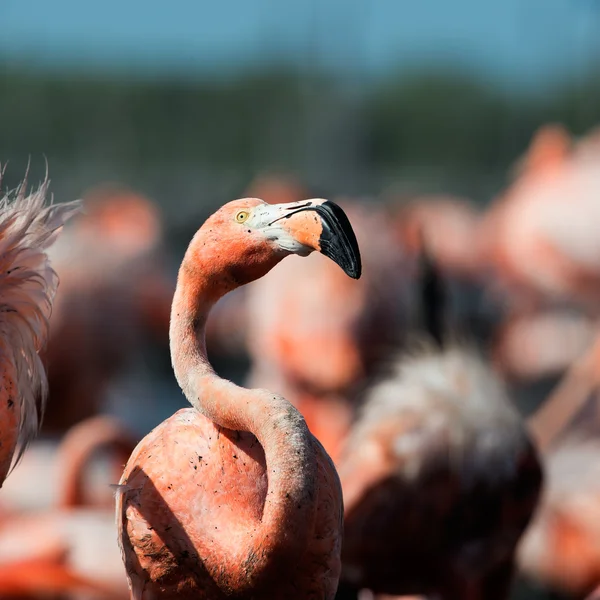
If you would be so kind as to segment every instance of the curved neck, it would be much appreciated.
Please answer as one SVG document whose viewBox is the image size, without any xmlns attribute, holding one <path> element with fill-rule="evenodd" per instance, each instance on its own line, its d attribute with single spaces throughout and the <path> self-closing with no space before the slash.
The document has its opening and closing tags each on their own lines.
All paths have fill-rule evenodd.
<svg viewBox="0 0 600 600">
<path fill-rule="evenodd" d="M 221 378 L 214 372 L 207 358 L 204 333 L 209 311 L 219 298 L 237 285 L 226 276 L 202 235 L 201 228 L 188 249 L 181 266 L 172 307 L 170 327 L 170 344 L 173 368 L 178 382 L 191 405 L 217 425 L 229 429 L 249 432 L 255 435 L 264 450 L 268 481 L 268 488 L 259 535 L 249 532 L 250 548 L 240 548 L 240 560 L 245 561 L 253 552 L 252 561 L 259 557 L 256 568 L 246 574 L 249 580 L 260 576 L 261 568 L 278 556 L 288 560 L 306 548 L 309 533 L 316 514 L 317 461 L 313 439 L 300 413 L 286 399 L 264 390 L 247 390 Z M 272 262 L 260 269 L 262 275 L 278 262 L 281 257 L 273 257 Z"/>
<path fill-rule="evenodd" d="M 545 453 L 560 436 L 578 413 L 582 409 L 599 382 L 600 378 L 597 371 L 600 355 L 600 340 L 596 340 L 588 351 L 579 359 L 573 363 L 551 394 L 527 421 L 529 430 L 535 440 L 539 451 Z"/>
<path fill-rule="evenodd" d="M 86 494 L 85 479 L 86 469 L 98 451 L 104 448 L 109 448 L 114 450 L 118 460 L 112 458 L 119 472 L 118 466 L 123 464 L 132 453 L 136 445 L 133 437 L 118 420 L 106 415 L 99 415 L 86 420 L 80 423 L 67 432 L 56 453 L 56 460 L 63 483 L 58 496 L 57 509 L 68 509 L 86 506 Z"/>
</svg>

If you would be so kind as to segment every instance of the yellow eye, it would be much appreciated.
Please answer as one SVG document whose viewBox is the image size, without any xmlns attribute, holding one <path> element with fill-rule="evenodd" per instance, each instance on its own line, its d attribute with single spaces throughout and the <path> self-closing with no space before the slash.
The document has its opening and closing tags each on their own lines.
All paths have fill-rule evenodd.
<svg viewBox="0 0 600 600">
<path fill-rule="evenodd" d="M 249 216 L 249 212 L 245 211 L 242 211 L 238 212 L 235 218 L 238 223 L 242 223 L 246 221 L 250 215 Z"/>
</svg>

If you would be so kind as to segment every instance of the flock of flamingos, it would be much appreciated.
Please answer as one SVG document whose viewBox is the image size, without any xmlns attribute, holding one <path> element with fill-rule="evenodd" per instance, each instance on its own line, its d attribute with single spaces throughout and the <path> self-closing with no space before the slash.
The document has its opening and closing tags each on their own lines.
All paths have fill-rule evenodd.
<svg viewBox="0 0 600 600">
<path fill-rule="evenodd" d="M 164 233 L 158 212 L 145 197 L 121 187 L 98 187 L 80 202 L 50 204 L 48 179 L 35 190 L 25 181 L 0 202 L 0 355 L 3 384 L 0 391 L 0 598 L 179 599 L 368 600 L 416 597 L 446 600 L 507 600 L 517 578 L 563 598 L 600 599 L 600 408 L 596 396 L 600 373 L 600 129 L 578 139 L 556 124 L 540 128 L 508 177 L 506 188 L 483 209 L 461 197 L 384 194 L 376 201 L 348 198 L 314 199 L 305 187 L 285 177 L 264 176 L 252 182 L 244 198 L 225 204 L 200 225 L 183 256 L 175 283 L 164 259 Z M 175 379 L 190 406 L 177 411 L 142 438 L 106 408 L 107 389 L 130 357 L 144 352 L 149 334 L 168 345 Z M 216 374 L 208 357 L 222 365 L 248 355 L 251 365 L 242 387 Z"/>
</svg>

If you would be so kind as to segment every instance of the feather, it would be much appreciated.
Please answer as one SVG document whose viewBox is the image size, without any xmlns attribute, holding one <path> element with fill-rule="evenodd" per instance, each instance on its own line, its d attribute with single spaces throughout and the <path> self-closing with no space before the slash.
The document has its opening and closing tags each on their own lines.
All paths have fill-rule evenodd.
<svg viewBox="0 0 600 600">
<path fill-rule="evenodd" d="M 51 265 L 46 251 L 54 242 L 63 226 L 79 209 L 79 202 L 45 205 L 48 192 L 49 182 L 47 176 L 38 188 L 27 195 L 27 178 L 16 189 L 0 198 L 0 369 L 5 373 L 9 372 L 15 374 L 15 383 L 21 415 L 14 467 L 21 457 L 27 445 L 36 434 L 43 418 L 48 389 L 46 372 L 39 355 L 47 341 L 52 304 L 58 285 L 58 277 Z M 0 168 L 0 185 L 4 171 Z"/>
</svg>

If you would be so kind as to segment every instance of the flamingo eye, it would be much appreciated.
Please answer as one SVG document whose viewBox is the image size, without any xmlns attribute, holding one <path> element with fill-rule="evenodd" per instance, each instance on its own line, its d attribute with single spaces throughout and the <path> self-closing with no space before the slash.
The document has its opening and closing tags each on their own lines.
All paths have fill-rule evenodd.
<svg viewBox="0 0 600 600">
<path fill-rule="evenodd" d="M 238 212 L 235 218 L 238 223 L 242 223 L 246 221 L 250 215 L 249 212 L 245 211 L 241 211 L 239 212 Z"/>
</svg>

